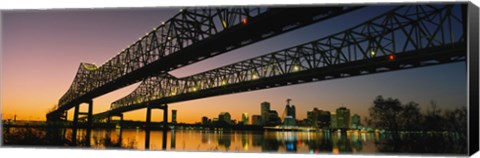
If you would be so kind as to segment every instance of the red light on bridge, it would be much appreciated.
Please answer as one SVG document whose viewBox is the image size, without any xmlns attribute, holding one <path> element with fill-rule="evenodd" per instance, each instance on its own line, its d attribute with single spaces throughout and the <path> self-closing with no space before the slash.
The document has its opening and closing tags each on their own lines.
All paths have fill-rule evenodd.
<svg viewBox="0 0 480 158">
<path fill-rule="evenodd" d="M 390 54 L 388 57 L 389 60 L 395 60 L 396 58 L 394 54 Z"/>
<path fill-rule="evenodd" d="M 247 25 L 247 19 L 245 18 L 242 19 L 242 24 L 245 25 Z"/>
</svg>

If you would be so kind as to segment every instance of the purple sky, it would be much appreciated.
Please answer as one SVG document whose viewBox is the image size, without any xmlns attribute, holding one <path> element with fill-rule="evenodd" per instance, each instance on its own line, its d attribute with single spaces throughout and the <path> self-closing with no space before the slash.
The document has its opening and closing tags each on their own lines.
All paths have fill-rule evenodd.
<svg viewBox="0 0 480 158">
<path fill-rule="evenodd" d="M 178 12 L 178 8 L 145 8 L 143 9 L 93 9 L 71 10 L 6 11 L 2 13 L 2 48 L 1 101 L 3 118 L 11 118 L 16 114 L 19 119 L 33 119 L 44 120 L 46 113 L 68 89 L 81 61 L 100 65 L 137 40 L 147 32 Z M 398 98 L 404 103 L 411 101 L 420 103 L 424 111 L 431 100 L 435 100 L 441 108 L 446 109 L 466 105 L 466 76 L 465 63 L 458 63 L 407 70 L 303 84 L 244 93 L 207 98 L 170 104 L 170 109 L 178 109 L 178 122 L 198 122 L 202 116 L 215 117 L 222 111 L 230 112 L 233 118 L 239 120 L 243 111 L 251 114 L 260 114 L 260 103 L 264 101 L 272 102 L 272 108 L 282 114 L 286 98 L 291 98 L 297 109 L 297 119 L 306 118 L 306 111 L 315 107 L 332 111 L 343 105 L 351 109 L 352 114 L 357 113 L 363 117 L 368 115 L 368 109 L 377 95 Z M 378 15 L 385 7 L 358 10 L 354 13 L 316 24 L 209 59 L 171 72 L 178 77 L 190 75 L 306 42 L 332 34 L 357 24 L 370 17 Z M 125 88 L 94 99 L 94 114 L 109 110 L 110 103 L 130 93 L 138 84 Z M 145 109 L 124 114 L 126 119 L 145 120 Z M 154 122 L 161 119 L 161 110 L 154 111 Z"/>
</svg>

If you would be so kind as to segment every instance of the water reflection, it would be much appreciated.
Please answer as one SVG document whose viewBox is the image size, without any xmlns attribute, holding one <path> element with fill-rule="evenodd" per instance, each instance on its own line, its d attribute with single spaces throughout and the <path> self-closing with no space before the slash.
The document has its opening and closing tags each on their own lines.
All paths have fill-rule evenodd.
<svg viewBox="0 0 480 158">
<path fill-rule="evenodd" d="M 86 129 L 78 129 L 76 139 L 76 144 L 72 144 L 72 129 L 33 129 L 11 128 L 4 132 L 4 145 L 15 144 L 44 145 L 67 146 L 74 146 L 98 148 L 122 148 L 135 149 L 191 151 L 221 151 L 244 152 L 284 152 L 307 153 L 362 153 L 395 152 L 434 153 L 461 153 L 462 146 L 466 148 L 466 144 L 456 133 L 439 133 L 419 134 L 405 133 L 399 138 L 403 139 L 399 142 L 392 142 L 392 137 L 387 133 L 351 131 L 342 132 L 336 131 L 299 132 L 283 131 L 242 131 L 220 130 L 171 130 L 167 131 L 161 130 L 127 129 L 95 129 L 90 131 L 90 136 Z M 20 133 L 23 137 L 27 137 L 32 141 L 23 141 L 18 139 L 11 139 L 17 136 L 13 133 Z M 37 141 L 33 141 L 35 136 L 44 138 Z"/>
<path fill-rule="evenodd" d="M 249 143 L 250 141 L 248 133 L 247 135 L 246 132 L 245 133 L 244 131 L 240 133 L 241 136 L 242 146 L 244 150 L 248 151 Z"/>
<path fill-rule="evenodd" d="M 226 132 L 220 132 L 220 133 L 216 135 L 217 141 L 218 141 L 218 145 L 225 148 L 225 151 L 229 151 L 230 145 L 231 147 L 232 137 L 232 133 Z"/>
<path fill-rule="evenodd" d="M 308 148 L 310 153 L 329 152 L 333 151 L 333 144 L 331 134 L 329 131 L 325 131 L 327 132 L 318 133 L 306 132 L 307 140 L 303 142 L 308 146 Z"/>
<path fill-rule="evenodd" d="M 161 143 L 162 150 L 166 150 L 167 148 L 167 137 L 168 131 L 166 130 L 161 130 L 161 134 L 162 138 L 161 140 L 162 144 Z M 144 131 L 145 133 L 145 149 L 150 149 L 151 144 L 150 141 L 152 138 L 151 139 L 150 135 L 152 131 L 150 130 L 146 130 Z M 173 141 L 176 139 L 172 138 L 175 136 L 173 131 L 172 130 L 171 136 L 172 136 L 171 140 Z M 155 130 L 155 135 L 158 134 Z M 172 149 L 174 149 L 173 147 Z"/>
<path fill-rule="evenodd" d="M 170 150 L 171 149 L 175 149 L 175 143 L 176 145 L 175 141 L 176 143 L 175 138 L 175 130 L 172 130 L 171 133 L 171 138 L 170 136 L 171 142 Z"/>
</svg>

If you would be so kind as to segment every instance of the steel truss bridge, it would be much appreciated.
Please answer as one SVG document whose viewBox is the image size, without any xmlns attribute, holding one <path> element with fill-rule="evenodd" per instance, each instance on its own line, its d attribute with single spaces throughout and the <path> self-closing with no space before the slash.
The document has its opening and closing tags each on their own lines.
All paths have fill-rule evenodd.
<svg viewBox="0 0 480 158">
<path fill-rule="evenodd" d="M 99 67 L 93 64 L 81 63 L 72 84 L 65 94 L 61 97 L 57 106 L 47 114 L 47 120 L 57 121 L 66 119 L 66 112 L 73 107 L 77 107 L 81 103 L 91 103 L 92 99 L 115 90 L 141 81 L 147 78 L 162 74 L 174 69 L 206 59 L 246 45 L 260 41 L 307 25 L 343 14 L 359 8 L 355 6 L 346 7 L 332 6 L 325 7 L 307 7 L 285 8 L 252 7 L 230 8 L 203 8 L 183 9 L 173 17 L 151 31 Z"/>
<path fill-rule="evenodd" d="M 130 111 L 145 108 L 151 105 L 158 105 L 213 96 L 243 92 L 310 82 L 376 73 L 397 70 L 462 61 L 466 60 L 466 47 L 462 16 L 460 12 L 454 13 L 454 10 L 460 11 L 460 6 L 447 5 L 435 6 L 401 6 L 382 15 L 342 32 L 313 41 L 236 63 L 183 78 L 177 78 L 166 73 L 161 74 L 144 80 L 137 89 L 127 96 L 112 103 L 111 110 L 95 115 L 95 119 L 100 119 Z"/>
<path fill-rule="evenodd" d="M 147 122 L 150 122 L 152 108 L 164 109 L 164 120 L 166 124 L 168 103 L 283 86 L 333 79 L 400 70 L 448 63 L 465 61 L 467 52 L 466 4 L 439 4 L 437 5 L 406 5 L 400 6 L 354 27 L 320 39 L 197 74 L 181 78 L 169 75 L 168 71 L 220 54 L 245 45 L 319 21 L 352 11 L 361 7 L 334 7 L 281 9 L 257 8 L 227 9 L 202 9 L 184 10 L 171 19 L 101 66 L 82 63 L 72 85 L 65 95 L 60 99 L 58 108 L 46 115 L 48 120 L 66 120 L 66 110 L 75 107 L 74 124 L 78 122 L 78 114 L 86 114 L 89 126 L 94 120 L 101 121 L 116 116 L 123 117 L 123 112 L 147 108 Z M 138 81 L 143 81 L 132 93 L 112 103 L 110 110 L 94 115 L 91 111 L 92 103 L 90 99 Z M 202 17 L 204 21 L 193 24 L 186 22 L 186 13 Z M 89 103 L 89 113 L 78 113 L 79 103 Z M 183 23 L 175 21 L 183 16 Z M 210 32 L 204 31 L 203 27 L 209 28 Z M 215 20 L 221 20 L 219 27 Z M 216 27 L 224 28 L 219 32 Z M 199 14 L 210 15 L 206 17 Z"/>
</svg>

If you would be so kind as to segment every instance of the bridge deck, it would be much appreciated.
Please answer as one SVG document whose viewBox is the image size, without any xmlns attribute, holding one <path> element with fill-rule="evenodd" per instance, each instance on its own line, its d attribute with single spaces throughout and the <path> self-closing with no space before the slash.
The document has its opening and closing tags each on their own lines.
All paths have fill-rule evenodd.
<svg viewBox="0 0 480 158">
<path fill-rule="evenodd" d="M 444 46 L 420 50 L 413 52 L 407 52 L 397 55 L 398 60 L 392 61 L 388 60 L 388 56 L 378 57 L 372 60 L 363 60 L 344 64 L 336 65 L 334 68 L 328 67 L 308 70 L 286 75 L 282 75 L 235 84 L 198 91 L 196 93 L 192 93 L 159 99 L 109 110 L 101 113 L 95 114 L 94 119 L 100 119 L 108 117 L 110 115 L 117 115 L 126 112 L 145 108 L 149 105 L 157 105 L 166 104 L 190 100 L 215 96 L 272 88 L 292 85 L 319 81 L 342 78 L 364 75 L 400 70 L 430 66 L 447 63 L 458 62 L 465 61 L 466 48 L 464 43 L 455 44 L 460 47 L 453 48 L 449 46 Z"/>
</svg>

